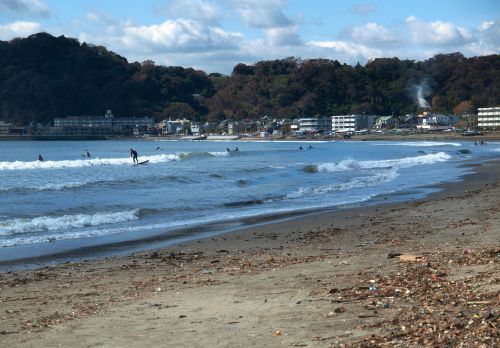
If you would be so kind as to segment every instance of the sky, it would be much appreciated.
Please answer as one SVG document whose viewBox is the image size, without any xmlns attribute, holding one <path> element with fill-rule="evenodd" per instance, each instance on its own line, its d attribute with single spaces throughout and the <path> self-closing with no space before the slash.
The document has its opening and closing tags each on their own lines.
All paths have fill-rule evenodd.
<svg viewBox="0 0 500 348">
<path fill-rule="evenodd" d="M 229 75 L 237 63 L 253 64 L 259 61 L 293 57 L 305 59 L 326 58 L 353 65 L 382 57 L 398 57 L 402 59 L 424 60 L 441 53 L 460 52 L 468 57 L 500 53 L 500 0 L 381 0 L 377 1 L 321 0 L 0 0 L 0 40 L 6 41 L 40 32 L 76 38 L 82 43 L 101 45 L 126 58 L 130 62 L 152 60 L 158 65 L 191 67 L 208 73 L 217 72 Z"/>
</svg>

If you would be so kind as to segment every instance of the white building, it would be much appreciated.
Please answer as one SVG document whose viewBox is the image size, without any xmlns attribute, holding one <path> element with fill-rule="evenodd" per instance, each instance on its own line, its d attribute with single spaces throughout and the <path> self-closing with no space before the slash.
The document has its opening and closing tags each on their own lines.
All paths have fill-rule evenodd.
<svg viewBox="0 0 500 348">
<path fill-rule="evenodd" d="M 191 132 L 193 135 L 197 135 L 197 136 L 201 134 L 200 125 L 201 124 L 195 123 L 191 123 L 191 128 L 190 126 Z"/>
<path fill-rule="evenodd" d="M 331 121 L 327 118 L 302 118 L 298 120 L 298 130 L 302 133 L 311 133 L 322 132 L 331 130 Z"/>
<path fill-rule="evenodd" d="M 357 131 L 367 129 L 372 129 L 374 125 L 375 116 L 371 115 L 365 115 L 354 114 L 350 115 L 339 115 L 331 116 L 332 130 L 339 131 Z"/>
<path fill-rule="evenodd" d="M 170 120 L 164 120 L 160 122 L 159 127 L 161 128 L 161 132 L 163 135 L 172 134 L 170 135 L 180 134 L 184 134 L 185 130 L 191 127 L 191 124 L 189 120 L 185 119 L 178 119 L 174 120 L 168 119 Z"/>
<path fill-rule="evenodd" d="M 496 129 L 500 128 L 500 107 L 489 107 L 487 108 L 478 108 L 478 114 L 477 119 L 478 127 L 484 129 Z"/>
<path fill-rule="evenodd" d="M 11 123 L 3 122 L 5 121 L 0 121 L 0 135 L 8 135 L 10 132 L 10 128 L 11 130 L 12 125 Z"/>
<path fill-rule="evenodd" d="M 453 116 L 447 115 L 427 113 L 419 117 L 419 123 L 416 127 L 420 129 L 434 130 L 445 129 L 455 124 L 457 120 L 457 118 Z"/>
<path fill-rule="evenodd" d="M 60 135 L 108 135 L 128 133 L 132 130 L 135 132 L 146 131 L 154 127 L 154 120 L 149 117 L 119 117 L 115 118 L 110 110 L 108 110 L 104 116 L 70 116 L 54 119 L 54 127 L 59 129 L 58 131 Z"/>
</svg>

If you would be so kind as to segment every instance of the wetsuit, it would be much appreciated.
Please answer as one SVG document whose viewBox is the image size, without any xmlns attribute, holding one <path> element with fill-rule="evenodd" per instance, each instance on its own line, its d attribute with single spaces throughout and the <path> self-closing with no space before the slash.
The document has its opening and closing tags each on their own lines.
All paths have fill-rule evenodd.
<svg viewBox="0 0 500 348">
<path fill-rule="evenodd" d="M 133 162 L 136 163 L 138 163 L 138 156 L 137 152 L 133 149 L 131 149 L 131 157 L 133 158 Z"/>
</svg>

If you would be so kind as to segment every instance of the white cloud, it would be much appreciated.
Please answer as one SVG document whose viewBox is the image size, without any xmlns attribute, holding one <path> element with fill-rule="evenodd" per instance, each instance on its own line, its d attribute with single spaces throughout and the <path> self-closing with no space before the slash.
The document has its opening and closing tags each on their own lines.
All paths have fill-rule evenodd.
<svg viewBox="0 0 500 348">
<path fill-rule="evenodd" d="M 385 43 L 391 43 L 397 40 L 396 36 L 389 30 L 383 26 L 372 22 L 368 22 L 361 26 L 353 27 L 348 30 L 348 34 L 351 39 L 357 42 L 372 44 Z"/>
<path fill-rule="evenodd" d="M 215 4 L 205 0 L 174 0 L 169 3 L 166 11 L 169 17 L 194 19 L 195 20 L 208 23 L 217 23 L 224 17 L 223 12 L 225 12 L 215 5 Z"/>
<path fill-rule="evenodd" d="M 406 23 L 409 29 L 411 38 L 414 44 L 425 46 L 438 46 L 443 48 L 449 46 L 460 46 L 472 40 L 472 34 L 468 29 L 461 27 L 449 22 L 436 21 L 432 22 L 423 22 L 413 16 L 411 16 L 406 19 Z"/>
<path fill-rule="evenodd" d="M 134 60 L 151 59 L 166 64 L 164 54 L 202 54 L 224 50 L 238 50 L 238 46 L 243 37 L 240 33 L 225 31 L 219 27 L 211 26 L 188 19 L 177 19 L 175 20 L 168 20 L 158 24 L 146 26 L 140 26 L 129 23 L 113 23 L 96 28 L 92 31 L 79 34 L 80 41 L 103 45 L 116 52 Z M 185 61 L 181 58 L 175 65 L 184 65 Z"/>
<path fill-rule="evenodd" d="M 0 40 L 9 40 L 15 37 L 25 37 L 38 32 L 41 31 L 41 26 L 39 23 L 33 22 L 19 21 L 9 23 L 4 25 L 0 24 Z"/>
<path fill-rule="evenodd" d="M 275 28 L 270 28 L 264 30 L 267 40 L 268 45 L 273 46 L 299 45 L 302 43 L 300 37 L 297 26 L 291 26 L 293 27 Z"/>
<path fill-rule="evenodd" d="M 362 15 L 375 12 L 377 8 L 374 4 L 358 4 L 351 9 L 352 11 L 353 12 L 357 14 Z"/>
<path fill-rule="evenodd" d="M 179 51 L 194 52 L 207 49 L 222 49 L 235 48 L 235 41 L 241 40 L 242 35 L 238 33 L 233 33 L 227 32 L 217 27 L 206 26 L 196 21 L 185 19 L 177 19 L 175 20 L 168 20 L 158 25 L 142 26 L 129 26 L 124 28 L 124 32 L 123 41 L 127 47 L 137 49 L 143 47 L 158 48 L 167 52 L 171 50 Z"/>
<path fill-rule="evenodd" d="M 0 9 L 16 12 L 27 13 L 32 15 L 41 16 L 50 16 L 50 10 L 44 2 L 40 0 L 0 0 Z"/>
<path fill-rule="evenodd" d="M 483 21 L 480 25 L 476 27 L 475 40 L 466 45 L 464 52 L 465 54 L 473 56 L 495 54 L 500 54 L 500 20 L 495 21 Z"/>
<path fill-rule="evenodd" d="M 286 27 L 292 25 L 292 21 L 286 17 L 281 8 L 283 5 L 283 1 L 277 0 L 231 0 L 233 6 L 238 13 L 245 24 L 251 27 L 264 28 L 269 28 Z"/>
<path fill-rule="evenodd" d="M 478 32 L 483 32 L 491 28 L 495 23 L 494 21 L 483 21 L 481 24 L 476 27 L 476 30 L 480 31 Z"/>
<path fill-rule="evenodd" d="M 478 33 L 479 41 L 496 47 L 497 54 L 500 50 L 500 20 L 495 21 L 486 21 L 482 23 L 479 28 Z"/>
<path fill-rule="evenodd" d="M 354 61 L 353 59 L 364 61 L 382 56 L 382 51 L 377 49 L 371 48 L 367 46 L 361 44 L 357 44 L 352 42 L 342 41 L 312 41 L 307 44 L 313 47 L 322 49 L 325 52 L 330 52 L 330 57 L 332 53 L 339 54 L 344 57 L 347 57 L 346 61 L 350 62 Z"/>
</svg>

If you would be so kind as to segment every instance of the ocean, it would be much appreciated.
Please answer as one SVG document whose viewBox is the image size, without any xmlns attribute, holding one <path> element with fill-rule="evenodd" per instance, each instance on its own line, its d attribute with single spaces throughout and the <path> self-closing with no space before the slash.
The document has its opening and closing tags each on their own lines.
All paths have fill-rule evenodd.
<svg viewBox="0 0 500 348">
<path fill-rule="evenodd" d="M 490 142 L 482 146 L 475 146 L 473 141 L 316 141 L 308 142 L 238 141 L 234 142 L 198 141 L 2 141 L 0 156 L 0 267 L 45 263 L 84 257 L 89 258 L 129 253 L 211 236 L 255 223 L 269 216 L 287 216 L 323 210 L 420 198 L 436 190 L 435 185 L 459 180 L 474 169 L 464 163 L 483 161 L 500 155 L 500 142 Z M 145 165 L 134 166 L 130 154 L 131 147 L 137 150 L 140 161 L 150 161 Z M 38 154 L 43 155 L 43 162 L 37 160 Z"/>
</svg>

